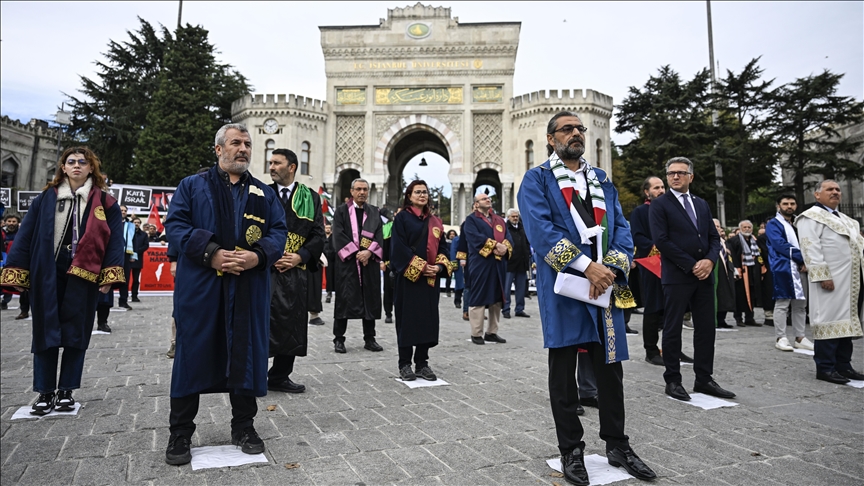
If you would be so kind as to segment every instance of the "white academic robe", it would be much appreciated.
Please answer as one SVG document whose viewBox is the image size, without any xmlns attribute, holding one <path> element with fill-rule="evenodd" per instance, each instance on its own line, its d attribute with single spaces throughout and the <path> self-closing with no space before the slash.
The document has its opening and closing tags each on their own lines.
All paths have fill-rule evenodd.
<svg viewBox="0 0 864 486">
<path fill-rule="evenodd" d="M 841 213 L 839 218 L 819 206 L 813 206 L 798 217 L 795 222 L 809 281 L 810 317 L 814 338 L 818 340 L 862 336 L 861 314 L 863 310 L 858 307 L 858 296 L 861 291 L 864 239 L 861 235 L 857 221 Z M 821 288 L 821 281 L 833 280 L 834 290 L 828 291 Z"/>
</svg>

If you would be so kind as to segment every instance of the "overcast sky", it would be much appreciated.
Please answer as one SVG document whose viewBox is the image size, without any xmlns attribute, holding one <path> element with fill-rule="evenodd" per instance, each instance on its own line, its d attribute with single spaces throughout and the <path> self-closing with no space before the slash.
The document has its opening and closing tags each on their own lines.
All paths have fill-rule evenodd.
<svg viewBox="0 0 864 486">
<path fill-rule="evenodd" d="M 612 96 L 620 104 L 629 86 L 642 86 L 660 66 L 669 64 L 687 80 L 708 64 L 706 2 L 451 2 L 432 4 L 449 6 L 461 22 L 522 21 L 514 84 L 515 95 L 546 89 L 593 89 Z M 0 91 L 2 114 L 25 122 L 32 118 L 51 119 L 65 97 L 61 93 L 74 93 L 80 85 L 79 75 L 94 77 L 94 60 L 101 59 L 109 40 L 127 40 L 126 30 L 138 28 L 137 15 L 152 23 L 176 27 L 178 2 L 0 2 Z M 408 2 L 303 3 L 299 2 L 188 2 L 183 3 L 183 22 L 204 26 L 210 33 L 210 41 L 217 46 L 220 61 L 230 63 L 250 79 L 256 93 L 295 94 L 325 100 L 326 82 L 318 25 L 373 25 L 387 16 L 387 8 L 404 7 Z M 761 55 L 765 75 L 780 84 L 827 69 L 844 75 L 839 94 L 864 98 L 864 2 L 719 2 L 712 2 L 715 55 L 721 69 L 739 71 L 750 59 Z M 629 135 L 612 135 L 616 143 L 627 143 Z"/>
</svg>

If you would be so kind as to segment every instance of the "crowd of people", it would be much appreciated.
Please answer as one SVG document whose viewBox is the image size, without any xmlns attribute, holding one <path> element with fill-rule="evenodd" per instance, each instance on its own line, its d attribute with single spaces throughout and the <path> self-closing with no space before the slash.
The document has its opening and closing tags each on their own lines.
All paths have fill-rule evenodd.
<svg viewBox="0 0 864 486">
<path fill-rule="evenodd" d="M 456 231 L 448 231 L 432 209 L 428 184 L 420 179 L 408 183 L 396 214 L 368 203 L 370 184 L 360 177 L 351 182 L 349 199 L 335 210 L 331 225 L 325 222 L 319 195 L 295 179 L 299 159 L 291 149 L 275 149 L 268 160 L 272 184 L 265 184 L 247 172 L 253 147 L 248 130 L 241 124 L 226 124 L 215 135 L 216 164 L 180 181 L 164 223 L 165 234 L 135 218 L 107 192 L 98 157 L 86 147 L 67 148 L 58 162 L 55 178 L 34 201 L 24 222 L 11 215 L 4 220 L 7 261 L 0 278 L 5 292 L 21 292 L 22 316 L 26 299 L 32 301 L 35 415 L 73 408 L 93 327 L 108 333 L 107 315 L 118 287 L 120 307 L 128 307 L 129 280 L 134 303 L 143 255 L 151 242 L 166 241 L 175 285 L 169 358 L 173 358 L 166 463 L 180 466 L 191 461 L 191 441 L 201 393 L 229 393 L 231 442 L 250 455 L 266 450 L 255 428 L 256 399 L 270 392 L 303 393 L 307 387 L 291 380 L 296 358 L 307 355 L 308 325 L 322 325 L 322 276 L 326 274 L 326 303 L 334 297 L 333 352 L 348 353 L 348 320 L 361 320 L 364 351 L 382 352 L 375 323 L 384 315 L 395 331 L 399 379 L 437 381 L 430 353 L 439 343 L 441 282 L 469 324 L 473 344 L 507 343 L 498 333 L 502 318 L 529 317 L 524 310 L 530 271 L 535 277 L 544 347 L 548 349 L 549 393 L 565 478 L 570 484 L 589 485 L 584 455 L 583 405 L 599 408 L 600 433 L 608 462 L 645 481 L 657 477 L 632 448 L 624 429 L 623 361 L 630 358 L 626 339 L 630 314 L 642 307 L 645 361 L 664 368 L 665 393 L 681 401 L 692 399 L 683 384 L 680 362 L 693 362 L 694 391 L 732 400 L 736 395 L 713 380 L 715 328 L 730 327 L 725 316 L 731 311 L 738 326 L 758 326 L 753 309 L 761 306 L 776 331 L 775 348 L 814 350 L 818 379 L 838 383 L 864 379 L 851 365 L 852 339 L 861 336 L 863 239 L 857 221 L 837 211 L 841 193 L 836 181 L 824 180 L 815 187 L 816 204 L 796 217 L 796 197 L 784 194 L 777 199 L 777 216 L 766 223 L 763 237 L 753 235 L 751 222 L 743 220 L 729 240 L 705 200 L 689 192 L 695 169 L 689 158 L 677 157 L 667 161 L 665 179 L 650 176 L 643 185 L 645 201 L 625 220 L 615 187 L 607 173 L 584 160 L 586 128 L 576 114 L 564 111 L 553 116 L 547 127 L 548 161 L 527 171 L 516 196 L 520 207 L 498 216 L 487 193 L 476 194 L 473 209 Z M 681 352 L 685 313 L 692 323 L 694 351 L 692 359 Z M 808 313 L 815 345 L 804 334 Z M 786 334 L 787 320 L 793 325 L 792 342 Z"/>
</svg>

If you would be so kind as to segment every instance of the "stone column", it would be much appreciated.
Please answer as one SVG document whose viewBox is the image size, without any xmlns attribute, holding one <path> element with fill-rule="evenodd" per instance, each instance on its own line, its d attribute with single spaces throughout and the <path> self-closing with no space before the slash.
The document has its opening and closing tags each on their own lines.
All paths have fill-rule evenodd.
<svg viewBox="0 0 864 486">
<path fill-rule="evenodd" d="M 458 193 L 459 188 L 458 184 L 451 184 L 450 211 L 451 218 L 449 223 L 452 225 L 456 225 L 459 220 L 459 216 L 456 212 Z"/>
</svg>

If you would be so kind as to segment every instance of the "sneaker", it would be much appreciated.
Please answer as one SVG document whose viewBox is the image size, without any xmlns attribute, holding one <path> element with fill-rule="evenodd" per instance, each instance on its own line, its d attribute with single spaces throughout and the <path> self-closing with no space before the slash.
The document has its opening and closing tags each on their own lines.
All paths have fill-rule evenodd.
<svg viewBox="0 0 864 486">
<path fill-rule="evenodd" d="M 686 321 L 683 321 L 683 329 L 692 330 L 694 330 L 694 325 L 693 327 L 692 321 L 688 320 L 684 320 Z"/>
<path fill-rule="evenodd" d="M 814 344 L 809 340 L 805 337 L 804 336 L 800 342 L 797 341 L 793 343 L 794 348 L 813 351 L 814 349 Z"/>
<path fill-rule="evenodd" d="M 40 394 L 36 401 L 32 406 L 31 414 L 33 415 L 44 416 L 54 410 L 55 402 L 55 396 L 54 391 L 50 393 L 44 393 Z"/>
<path fill-rule="evenodd" d="M 242 432 L 232 432 L 232 444 L 240 447 L 242 452 L 248 454 L 256 454 L 263 453 L 265 449 L 264 443 L 255 430 L 253 426 L 250 426 L 245 428 Z"/>
<path fill-rule="evenodd" d="M 425 366 L 416 370 L 416 375 L 428 381 L 436 381 L 437 377 L 429 366 Z"/>
<path fill-rule="evenodd" d="M 172 359 L 175 357 L 175 343 L 172 342 L 170 347 L 166 354 L 167 358 Z"/>
<path fill-rule="evenodd" d="M 170 465 L 182 465 L 190 463 L 192 458 L 191 451 L 191 442 L 188 436 L 171 434 L 166 451 L 166 463 Z"/>
<path fill-rule="evenodd" d="M 72 390 L 59 390 L 56 395 L 55 406 L 56 411 L 65 412 L 73 411 L 74 409 L 75 400 L 72 396 Z"/>
<path fill-rule="evenodd" d="M 406 365 L 399 369 L 400 376 L 403 381 L 414 381 L 416 378 L 416 376 L 412 369 L 410 365 Z"/>
<path fill-rule="evenodd" d="M 782 351 L 793 351 L 793 348 L 786 337 L 782 337 L 775 341 L 775 348 Z"/>
<path fill-rule="evenodd" d="M 103 332 L 110 333 L 112 332 L 110 326 L 109 327 L 107 323 L 99 323 L 97 327 L 97 330 Z"/>
</svg>

